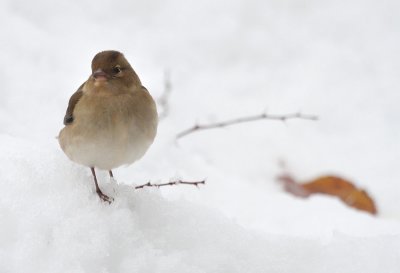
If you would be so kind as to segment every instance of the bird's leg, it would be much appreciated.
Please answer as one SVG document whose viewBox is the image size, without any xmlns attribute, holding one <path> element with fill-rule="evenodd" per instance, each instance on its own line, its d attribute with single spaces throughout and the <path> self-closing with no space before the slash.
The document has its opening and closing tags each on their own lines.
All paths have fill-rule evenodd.
<svg viewBox="0 0 400 273">
<path fill-rule="evenodd" d="M 92 167 L 90 168 L 93 176 L 96 188 L 96 192 L 102 201 L 104 201 L 110 203 L 114 200 L 113 199 L 103 193 L 99 187 L 96 176 L 94 167 Z"/>
<path fill-rule="evenodd" d="M 114 176 L 112 170 L 107 171 L 109 172 L 110 180 L 110 182 L 116 183 L 116 179 L 115 181 Z"/>
</svg>

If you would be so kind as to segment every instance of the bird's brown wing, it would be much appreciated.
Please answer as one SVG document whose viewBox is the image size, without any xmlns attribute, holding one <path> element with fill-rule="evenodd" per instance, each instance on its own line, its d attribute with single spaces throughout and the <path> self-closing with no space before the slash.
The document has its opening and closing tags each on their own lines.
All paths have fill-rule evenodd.
<svg viewBox="0 0 400 273">
<path fill-rule="evenodd" d="M 80 99 L 82 97 L 83 93 L 82 89 L 84 84 L 82 84 L 78 89 L 71 97 L 69 101 L 68 107 L 64 118 L 64 125 L 68 125 L 72 123 L 74 119 L 73 112 L 76 105 Z"/>
</svg>

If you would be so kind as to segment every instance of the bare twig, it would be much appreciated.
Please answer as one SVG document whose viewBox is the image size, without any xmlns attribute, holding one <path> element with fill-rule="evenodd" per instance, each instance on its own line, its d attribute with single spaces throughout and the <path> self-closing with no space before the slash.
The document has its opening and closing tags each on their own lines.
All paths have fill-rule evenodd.
<svg viewBox="0 0 400 273">
<path fill-rule="evenodd" d="M 145 187 L 155 187 L 159 188 L 163 186 L 170 186 L 183 184 L 184 185 L 192 185 L 197 187 L 201 184 L 205 184 L 205 180 L 189 182 L 190 181 L 186 181 L 178 180 L 179 181 L 174 181 L 163 183 L 157 184 L 149 182 L 146 183 L 142 185 L 136 186 L 133 188 L 137 189 L 141 189 Z"/>
<path fill-rule="evenodd" d="M 167 69 L 164 73 L 164 91 L 157 101 L 161 109 L 162 109 L 159 114 L 159 120 L 161 120 L 165 118 L 168 115 L 169 111 L 169 102 L 168 102 L 170 94 L 172 90 L 172 86 L 170 77 L 170 73 Z"/>
<path fill-rule="evenodd" d="M 230 126 L 236 124 L 254 121 L 266 119 L 272 120 L 276 120 L 284 122 L 290 119 L 318 120 L 318 117 L 314 115 L 305 115 L 299 112 L 295 113 L 283 115 L 270 115 L 265 113 L 258 115 L 243 117 L 238 118 L 230 120 L 214 123 L 201 125 L 197 124 L 192 127 L 185 130 L 177 134 L 176 138 L 178 139 L 185 136 L 197 131 L 211 129 L 220 128 Z"/>
</svg>

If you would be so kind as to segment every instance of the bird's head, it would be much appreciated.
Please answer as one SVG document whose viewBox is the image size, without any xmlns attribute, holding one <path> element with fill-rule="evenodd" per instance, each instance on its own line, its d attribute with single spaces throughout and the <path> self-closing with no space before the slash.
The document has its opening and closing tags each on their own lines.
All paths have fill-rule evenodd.
<svg viewBox="0 0 400 273">
<path fill-rule="evenodd" d="M 92 73 L 89 80 L 95 87 L 98 87 L 106 85 L 115 89 L 121 90 L 134 87 L 136 85 L 140 87 L 141 83 L 137 75 L 131 66 L 122 53 L 115 51 L 109 50 L 111 51 L 103 51 L 96 54 L 92 61 Z"/>
</svg>

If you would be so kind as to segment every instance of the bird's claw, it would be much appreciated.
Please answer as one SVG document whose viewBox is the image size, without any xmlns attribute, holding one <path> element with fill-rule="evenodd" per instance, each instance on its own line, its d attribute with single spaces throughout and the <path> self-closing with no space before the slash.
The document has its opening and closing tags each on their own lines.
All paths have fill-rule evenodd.
<svg viewBox="0 0 400 273">
<path fill-rule="evenodd" d="M 107 202 L 110 204 L 114 201 L 114 198 L 110 197 L 106 195 L 100 191 L 98 192 L 97 193 L 99 197 L 102 201 Z"/>
</svg>

